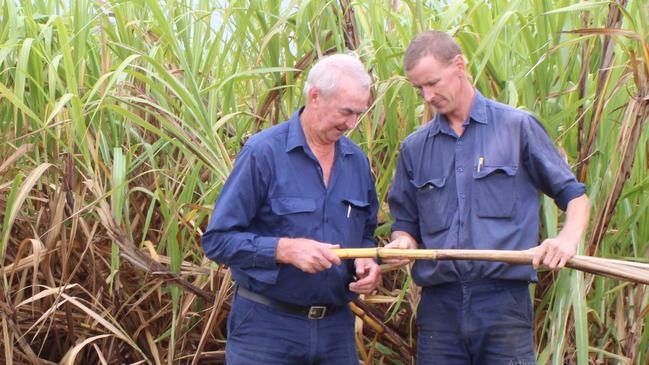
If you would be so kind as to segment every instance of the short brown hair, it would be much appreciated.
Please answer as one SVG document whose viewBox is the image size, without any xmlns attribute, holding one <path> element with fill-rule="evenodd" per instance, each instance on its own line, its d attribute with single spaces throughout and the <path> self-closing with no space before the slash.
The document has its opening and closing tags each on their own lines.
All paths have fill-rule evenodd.
<svg viewBox="0 0 649 365">
<path fill-rule="evenodd" d="M 432 55 L 438 62 L 444 63 L 451 62 L 453 58 L 462 53 L 459 47 L 452 37 L 445 32 L 430 30 L 419 34 L 410 43 L 404 57 L 404 67 L 406 71 L 413 69 L 421 58 Z"/>
</svg>

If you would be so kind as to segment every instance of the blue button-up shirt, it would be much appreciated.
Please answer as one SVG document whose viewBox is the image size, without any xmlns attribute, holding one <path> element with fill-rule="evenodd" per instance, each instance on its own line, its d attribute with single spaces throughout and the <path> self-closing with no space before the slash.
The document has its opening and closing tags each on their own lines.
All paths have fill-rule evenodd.
<svg viewBox="0 0 649 365">
<path fill-rule="evenodd" d="M 393 185 L 389 194 L 390 209 L 395 221 L 391 229 L 408 232 L 426 249 L 484 249 L 525 250 L 539 244 L 539 218 L 540 192 L 550 196 L 561 209 L 565 210 L 569 201 L 585 193 L 585 186 L 576 180 L 568 165 L 560 155 L 543 127 L 531 114 L 485 98 L 476 91 L 469 117 L 465 122 L 463 135 L 458 137 L 444 116 L 440 114 L 405 139 L 402 145 Z M 475 261 L 433 261 L 417 260 L 413 268 L 413 278 L 418 285 L 427 286 L 458 281 L 468 281 L 488 278 L 537 281 L 536 273 L 531 265 L 514 265 L 497 262 Z"/>
<path fill-rule="evenodd" d="M 210 259 L 230 266 L 235 281 L 243 287 L 271 298 L 299 305 L 342 305 L 356 297 L 348 288 L 355 271 L 351 260 L 316 274 L 306 273 L 291 265 L 277 264 L 275 257 L 277 243 L 280 237 L 307 238 L 348 248 L 357 247 L 372 247 L 376 245 L 373 235 L 378 205 L 374 183 L 367 158 L 355 144 L 344 136 L 335 144 L 335 157 L 328 186 L 324 185 L 321 167 L 308 145 L 299 119 L 299 110 L 288 121 L 253 135 L 242 149 L 216 203 L 209 225 L 202 239 L 203 250 Z"/>
</svg>

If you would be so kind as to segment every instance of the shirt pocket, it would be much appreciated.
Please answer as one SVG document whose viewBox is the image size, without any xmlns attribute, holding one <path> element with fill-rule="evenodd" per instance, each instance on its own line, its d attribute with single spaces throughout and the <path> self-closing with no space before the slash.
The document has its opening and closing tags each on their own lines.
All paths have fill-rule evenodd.
<svg viewBox="0 0 649 365">
<path fill-rule="evenodd" d="M 516 188 L 515 183 L 518 166 L 493 165 L 482 166 L 480 170 L 476 169 L 473 174 L 474 181 L 473 192 L 473 201 L 475 202 L 476 216 L 484 218 L 509 218 L 513 217 L 516 200 Z"/>
<path fill-rule="evenodd" d="M 270 199 L 272 212 L 277 216 L 277 223 L 275 226 L 280 234 L 292 237 L 309 234 L 311 226 L 317 223 L 313 213 L 316 209 L 316 202 L 314 198 L 292 197 L 279 197 Z"/>
<path fill-rule="evenodd" d="M 370 202 L 364 200 L 344 198 L 342 201 L 344 208 L 345 219 L 348 221 L 346 225 L 345 234 L 345 241 L 343 242 L 343 246 L 348 247 L 361 247 L 362 244 L 365 227 L 370 214 Z"/>
<path fill-rule="evenodd" d="M 435 233 L 449 228 L 451 222 L 450 201 L 449 193 L 445 191 L 447 178 L 437 178 L 425 179 L 421 181 L 410 180 L 416 189 L 416 196 L 419 224 L 423 235 Z"/>
</svg>

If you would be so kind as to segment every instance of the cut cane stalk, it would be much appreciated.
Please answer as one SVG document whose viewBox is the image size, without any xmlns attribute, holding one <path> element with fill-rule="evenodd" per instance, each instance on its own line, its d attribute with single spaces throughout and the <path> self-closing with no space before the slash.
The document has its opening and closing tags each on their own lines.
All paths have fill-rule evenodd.
<svg viewBox="0 0 649 365">
<path fill-rule="evenodd" d="M 533 256 L 533 251 L 495 250 L 473 250 L 451 249 L 398 249 L 376 248 L 354 248 L 352 249 L 333 249 L 334 253 L 342 259 L 368 258 L 430 260 L 473 260 L 496 261 L 514 264 L 532 264 Z M 576 255 L 566 263 L 566 267 L 594 274 L 631 282 L 643 284 L 649 284 L 649 264 L 588 256 Z"/>
</svg>

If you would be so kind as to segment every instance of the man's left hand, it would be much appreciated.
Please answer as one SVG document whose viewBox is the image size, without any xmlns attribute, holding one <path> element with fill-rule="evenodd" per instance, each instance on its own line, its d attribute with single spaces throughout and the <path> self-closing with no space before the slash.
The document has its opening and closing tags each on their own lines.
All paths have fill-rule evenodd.
<svg viewBox="0 0 649 365">
<path fill-rule="evenodd" d="M 376 288 L 381 281 L 381 273 L 380 266 L 371 258 L 360 258 L 355 260 L 355 264 L 357 281 L 350 283 L 349 288 L 352 291 L 361 294 L 369 294 L 376 289 Z"/>
<path fill-rule="evenodd" d="M 553 270 L 563 268 L 568 261 L 576 254 L 577 248 L 579 241 L 574 242 L 562 239 L 559 235 L 558 237 L 545 239 L 540 245 L 531 250 L 534 252 L 533 263 L 534 268 L 537 269 L 541 263 L 545 266 Z"/>
<path fill-rule="evenodd" d="M 573 199 L 568 203 L 566 213 L 566 221 L 562 230 L 555 238 L 549 238 L 545 240 L 538 246 L 531 249 L 534 253 L 533 262 L 534 268 L 537 269 L 541 263 L 549 268 L 553 270 L 563 268 L 568 261 L 576 254 L 578 246 L 582 239 L 587 226 L 590 212 L 590 203 L 588 198 L 585 194 Z"/>
</svg>

